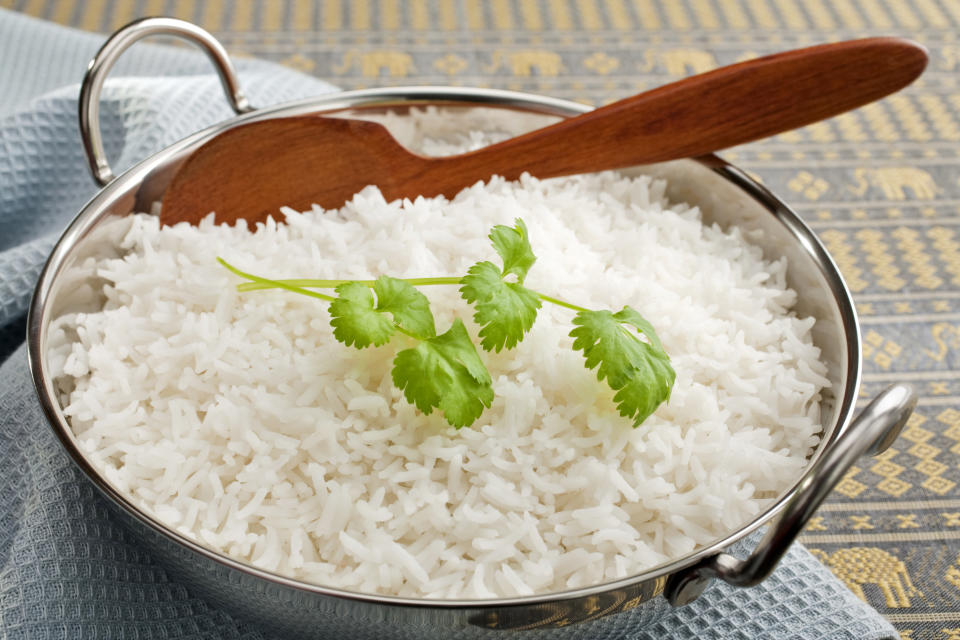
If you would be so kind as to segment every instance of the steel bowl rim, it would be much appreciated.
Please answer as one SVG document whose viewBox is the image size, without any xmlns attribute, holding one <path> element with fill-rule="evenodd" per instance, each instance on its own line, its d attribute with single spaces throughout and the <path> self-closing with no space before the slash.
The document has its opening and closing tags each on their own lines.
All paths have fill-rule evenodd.
<svg viewBox="0 0 960 640">
<path fill-rule="evenodd" d="M 27 315 L 27 357 L 35 389 L 46 418 L 62 446 L 93 484 L 117 507 L 165 538 L 223 566 L 277 585 L 312 594 L 393 607 L 477 610 L 525 606 L 579 599 L 662 579 L 729 547 L 771 521 L 798 490 L 805 473 L 846 427 L 852 417 L 862 373 L 860 328 L 852 297 L 834 261 L 807 224 L 790 207 L 745 172 L 713 154 L 693 159 L 707 166 L 749 194 L 783 223 L 820 269 L 828 284 L 841 315 L 847 350 L 846 383 L 838 400 L 837 419 L 825 443 L 819 446 L 793 484 L 748 523 L 720 539 L 689 554 L 630 576 L 585 587 L 527 596 L 487 599 L 433 599 L 365 593 L 318 585 L 263 570 L 206 547 L 173 530 L 141 510 L 105 479 L 80 451 L 53 390 L 44 355 L 47 303 L 64 261 L 76 244 L 94 227 L 92 223 L 107 205 L 132 185 L 142 183 L 156 166 L 234 126 L 263 119 L 364 108 L 436 106 L 486 106 L 568 117 L 589 111 L 591 107 L 577 102 L 529 93 L 494 89 L 440 86 L 404 86 L 337 92 L 260 109 L 212 125 L 166 147 L 124 171 L 87 201 L 59 238 L 38 279 Z"/>
</svg>

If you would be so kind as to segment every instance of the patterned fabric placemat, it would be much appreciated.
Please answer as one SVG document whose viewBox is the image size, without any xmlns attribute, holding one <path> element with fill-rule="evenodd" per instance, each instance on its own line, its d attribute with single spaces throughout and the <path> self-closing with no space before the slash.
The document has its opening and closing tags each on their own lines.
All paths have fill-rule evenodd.
<svg viewBox="0 0 960 640">
<path fill-rule="evenodd" d="M 694 73 L 760 55 L 817 43 L 874 35 L 905 35 L 929 47 L 931 63 L 923 78 L 902 93 L 848 115 L 721 154 L 757 176 L 804 216 L 828 247 L 854 293 L 862 323 L 865 359 L 863 398 L 871 398 L 892 381 L 911 381 L 920 394 L 920 404 L 906 432 L 883 456 L 853 469 L 806 530 L 802 540 L 858 595 L 868 601 L 897 626 L 903 637 L 919 640 L 960 640 L 960 172 L 960 0 L 490 0 L 409 0 L 88 0 L 0 0 L 0 6 L 87 30 L 107 32 L 143 15 L 171 15 L 191 20 L 214 32 L 234 55 L 260 57 L 307 71 L 347 89 L 395 85 L 444 84 L 525 90 L 599 105 Z"/>
</svg>

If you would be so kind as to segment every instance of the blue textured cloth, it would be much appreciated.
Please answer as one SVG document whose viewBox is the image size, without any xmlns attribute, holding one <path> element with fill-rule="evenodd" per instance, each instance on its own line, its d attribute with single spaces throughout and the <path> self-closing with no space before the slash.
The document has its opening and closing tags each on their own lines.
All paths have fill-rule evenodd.
<svg viewBox="0 0 960 640">
<path fill-rule="evenodd" d="M 45 422 L 32 388 L 23 347 L 23 316 L 38 272 L 61 230 L 97 188 L 87 171 L 76 126 L 77 83 L 102 37 L 61 28 L 0 10 L 0 303 L 0 393 L 0 629 L 4 638 L 163 638 L 268 638 L 270 632 L 230 618 L 170 579 L 159 564 L 113 520 L 104 500 L 68 459 Z M 893 627 L 853 594 L 803 548 L 796 544 L 774 575 L 757 588 L 738 590 L 718 583 L 691 606 L 672 611 L 649 628 L 637 631 L 633 638 L 779 639 L 800 638 L 867 640 L 897 637 Z M 231 115 L 204 57 L 185 51 L 139 45 L 127 54 L 104 93 L 103 122 L 106 143 L 114 168 L 120 170 L 198 128 Z M 264 105 L 333 90 L 327 83 L 270 65 L 250 60 L 238 66 L 253 104 Z"/>
</svg>

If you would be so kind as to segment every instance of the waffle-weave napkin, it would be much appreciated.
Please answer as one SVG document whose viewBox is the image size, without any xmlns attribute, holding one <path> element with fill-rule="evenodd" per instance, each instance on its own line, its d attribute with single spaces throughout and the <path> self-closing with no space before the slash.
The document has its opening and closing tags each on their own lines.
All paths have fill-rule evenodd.
<svg viewBox="0 0 960 640">
<path fill-rule="evenodd" d="M 43 417 L 29 377 L 24 348 L 24 315 L 36 278 L 59 233 L 97 188 L 88 173 L 76 123 L 78 84 L 87 62 L 102 42 L 103 36 L 77 32 L 0 9 L 0 361 L 6 360 L 0 369 L 0 632 L 8 639 L 102 639 L 272 638 L 270 630 L 237 620 L 211 606 L 172 579 L 144 547 L 115 521 L 103 498 L 62 451 Z M 759 587 L 739 590 L 717 583 L 693 605 L 670 611 L 652 626 L 631 634 L 634 639 L 831 639 L 870 640 L 896 637 L 896 631 L 874 610 L 861 601 L 800 545 L 795 545 L 775 573 Z M 188 51 L 139 44 L 125 55 L 104 91 L 102 120 L 107 151 L 117 172 L 193 131 L 232 116 L 206 58 Z M 331 84 L 259 61 L 240 61 L 242 81 L 253 103 L 260 106 L 333 91 Z"/>
</svg>

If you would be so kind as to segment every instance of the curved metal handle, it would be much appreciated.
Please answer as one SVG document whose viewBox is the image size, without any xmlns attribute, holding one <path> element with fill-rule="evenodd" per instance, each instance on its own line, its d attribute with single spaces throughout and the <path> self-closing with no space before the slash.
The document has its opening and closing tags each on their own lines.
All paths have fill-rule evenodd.
<svg viewBox="0 0 960 640">
<path fill-rule="evenodd" d="M 106 157 L 100 127 L 99 98 L 106 76 L 119 56 L 135 42 L 152 35 L 165 35 L 183 38 L 198 45 L 207 55 L 215 66 L 230 105 L 237 114 L 245 113 L 253 110 L 240 87 L 236 71 L 225 48 L 208 32 L 193 24 L 179 19 L 160 17 L 149 17 L 134 21 L 118 30 L 108 39 L 90 62 L 82 83 L 79 98 L 79 122 L 82 140 L 93 177 L 102 187 L 113 180 L 114 176 Z"/>
<path fill-rule="evenodd" d="M 677 607 L 688 604 L 697 598 L 715 577 L 735 586 L 750 587 L 767 578 L 818 507 L 857 459 L 866 454 L 875 455 L 883 451 L 894 441 L 916 405 L 916 397 L 910 385 L 897 384 L 888 388 L 872 401 L 811 467 L 803 477 L 797 491 L 786 505 L 782 513 L 770 526 L 766 534 L 751 555 L 743 560 L 724 553 L 707 558 L 696 565 L 673 574 L 667 582 L 664 593 L 669 602 Z"/>
</svg>

